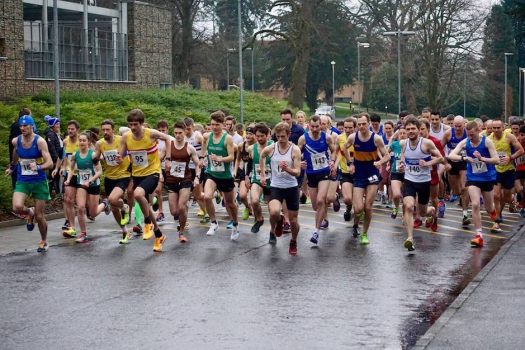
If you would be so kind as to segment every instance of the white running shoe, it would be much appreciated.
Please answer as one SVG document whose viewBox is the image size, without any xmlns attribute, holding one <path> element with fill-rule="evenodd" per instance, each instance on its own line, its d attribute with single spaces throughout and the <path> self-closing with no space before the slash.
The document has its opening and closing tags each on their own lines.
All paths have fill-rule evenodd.
<svg viewBox="0 0 525 350">
<path fill-rule="evenodd" d="M 232 227 L 231 240 L 233 241 L 237 241 L 239 237 L 240 233 L 239 232 L 238 226 L 234 226 Z"/>
<path fill-rule="evenodd" d="M 217 231 L 219 227 L 218 223 L 211 223 L 210 226 L 209 230 L 207 231 L 206 235 L 210 236 L 215 234 L 216 230 Z"/>
</svg>

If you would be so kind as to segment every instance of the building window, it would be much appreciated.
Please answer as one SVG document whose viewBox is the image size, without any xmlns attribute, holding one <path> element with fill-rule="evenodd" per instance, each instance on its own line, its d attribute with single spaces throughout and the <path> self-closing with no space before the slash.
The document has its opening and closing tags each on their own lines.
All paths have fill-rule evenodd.
<svg viewBox="0 0 525 350">
<path fill-rule="evenodd" d="M 5 45 L 6 45 L 5 38 L 1 37 L 0 38 L 0 61 L 1 59 L 5 59 L 7 58 L 6 54 L 6 50 Z"/>
</svg>

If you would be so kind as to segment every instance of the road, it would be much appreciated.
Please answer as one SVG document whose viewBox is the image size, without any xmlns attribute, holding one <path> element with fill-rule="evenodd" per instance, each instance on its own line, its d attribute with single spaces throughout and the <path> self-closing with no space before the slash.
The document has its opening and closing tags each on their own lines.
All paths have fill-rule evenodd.
<svg viewBox="0 0 525 350">
<path fill-rule="evenodd" d="M 241 236 L 238 242 L 231 242 L 224 209 L 219 207 L 220 229 L 215 236 L 206 236 L 207 225 L 199 225 L 195 207 L 190 207 L 189 243 L 178 243 L 175 222 L 168 220 L 161 227 L 168 236 L 162 253 L 152 253 L 153 242 L 135 237 L 129 245 L 118 245 L 120 235 L 112 218 L 103 214 L 89 225 L 90 243 L 77 244 L 60 236 L 61 219 L 49 222 L 51 247 L 48 253 L 36 253 L 37 232 L 28 233 L 23 226 L 0 230 L 0 349 L 149 349 L 154 348 L 174 349 L 409 349 L 516 230 L 521 221 L 518 214 L 506 214 L 502 234 L 485 236 L 485 247 L 478 249 L 471 248 L 468 241 L 475 236 L 474 228 L 462 229 L 460 225 L 461 212 L 455 203 L 450 203 L 437 233 L 418 228 L 415 232 L 416 252 L 409 254 L 403 246 L 405 237 L 402 219 L 390 220 L 389 210 L 376 203 L 373 222 L 369 234 L 371 245 L 363 246 L 350 234 L 341 212 L 329 211 L 330 229 L 322 232 L 318 247 L 310 243 L 314 213 L 310 205 L 302 205 L 299 214 L 301 226 L 297 256 L 288 255 L 288 236 L 284 235 L 275 246 L 268 244 L 268 219 L 258 235 L 250 233 L 251 221 L 241 221 Z M 486 233 L 490 228 L 490 220 L 484 215 L 483 224 Z"/>
</svg>

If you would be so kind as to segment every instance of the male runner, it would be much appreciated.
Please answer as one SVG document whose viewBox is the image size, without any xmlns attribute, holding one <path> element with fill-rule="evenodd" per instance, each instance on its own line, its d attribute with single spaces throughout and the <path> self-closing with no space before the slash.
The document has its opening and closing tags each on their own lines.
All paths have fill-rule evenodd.
<svg viewBox="0 0 525 350">
<path fill-rule="evenodd" d="M 64 199 L 63 210 L 65 218 L 65 222 L 62 228 L 64 237 L 76 237 L 75 224 L 75 208 L 74 210 L 77 187 L 77 170 L 69 168 L 74 153 L 79 149 L 79 140 L 78 140 L 80 125 L 77 120 L 70 120 L 67 124 L 67 131 L 68 135 L 63 142 L 65 155 L 60 170 L 60 175 L 64 177 L 64 181 L 67 177 L 67 172 L 74 171 L 74 175 L 68 185 L 64 189 Z"/>
<path fill-rule="evenodd" d="M 163 203 L 162 190 L 164 186 L 165 182 L 166 173 L 165 164 L 166 145 L 163 139 L 159 139 L 157 142 L 158 145 L 159 157 L 161 160 L 161 177 L 159 178 L 159 182 L 155 190 L 154 195 L 157 199 L 156 203 L 153 206 L 153 211 L 157 211 L 156 221 L 161 222 L 165 220 L 165 216 L 163 210 Z M 165 120 L 159 120 L 156 126 L 156 130 L 164 134 L 169 136 L 169 123 Z M 170 135 L 171 142 L 174 142 L 174 140 Z"/>
<path fill-rule="evenodd" d="M 185 131 L 185 141 L 189 144 L 194 147 L 200 157 L 202 147 L 203 137 L 201 133 L 195 130 L 194 119 L 187 117 L 183 120 L 186 126 Z M 199 178 L 199 184 L 193 187 L 193 195 L 194 199 L 198 204 L 200 209 L 197 215 L 199 216 L 203 216 L 201 223 L 209 223 L 209 217 L 206 212 L 206 209 L 203 196 L 203 191 L 202 182 Z M 192 184 L 196 176 L 196 164 L 190 159 L 189 167 L 192 177 Z"/>
<path fill-rule="evenodd" d="M 450 129 L 450 127 L 442 122 L 441 113 L 437 110 L 433 110 L 430 115 L 430 126 L 429 135 L 439 140 L 442 139 L 446 131 Z M 445 174 L 446 166 L 442 165 L 438 165 L 439 178 L 438 201 L 438 217 L 443 218 L 446 210 L 446 205 L 444 200 L 445 186 Z M 448 151 L 445 146 L 444 150 L 446 155 Z"/>
<path fill-rule="evenodd" d="M 250 155 L 247 149 L 255 143 L 254 128 L 255 124 L 251 122 L 246 129 L 246 134 L 245 141 L 240 144 L 237 151 L 234 169 L 236 169 L 233 176 L 239 180 L 239 196 L 240 200 L 244 205 L 244 210 L 242 216 L 242 220 L 247 220 L 251 213 L 250 205 L 247 198 L 248 192 L 250 188 L 246 186 L 246 166 L 250 158 Z"/>
</svg>

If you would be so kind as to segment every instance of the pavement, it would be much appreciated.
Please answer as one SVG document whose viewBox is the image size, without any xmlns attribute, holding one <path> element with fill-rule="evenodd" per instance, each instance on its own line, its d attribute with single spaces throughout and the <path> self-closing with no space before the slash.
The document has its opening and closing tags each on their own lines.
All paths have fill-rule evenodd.
<svg viewBox="0 0 525 350">
<path fill-rule="evenodd" d="M 199 224 L 195 207 L 190 207 L 189 243 L 179 244 L 176 237 L 176 223 L 169 217 L 161 228 L 169 236 L 162 253 L 152 253 L 152 242 L 135 237 L 128 246 L 117 244 L 120 235 L 111 216 L 102 215 L 88 225 L 90 243 L 78 244 L 60 234 L 61 218 L 48 221 L 50 252 L 37 254 L 38 230 L 28 233 L 22 225 L 0 229 L 0 348 L 4 350 L 38 347 L 53 349 L 122 349 L 151 347 L 205 349 L 487 349 L 521 349 L 525 343 L 522 321 L 525 301 L 525 278 L 521 278 L 525 249 L 522 226 L 524 221 L 518 214 L 506 214 L 502 235 L 485 234 L 485 248 L 472 250 L 467 243 L 475 234 L 472 229 L 462 229 L 459 224 L 461 213 L 457 205 L 450 203 L 436 233 L 424 228 L 415 230 L 416 252 L 408 254 L 403 247 L 404 229 L 400 218 L 391 220 L 388 209 L 376 202 L 370 234 L 371 246 L 362 246 L 349 233 L 341 213 L 329 211 L 330 229 L 321 233 L 319 245 L 309 243 L 314 212 L 310 205 L 302 205 L 299 214 L 301 226 L 298 256 L 288 256 L 288 236 L 280 237 L 277 246 L 268 245 L 268 219 L 259 234 L 249 234 L 250 222 L 241 222 L 241 237 L 238 242 L 230 242 L 224 208 L 218 207 L 219 231 L 213 238 L 204 235 L 208 225 Z M 490 228 L 490 220 L 483 217 L 483 228 Z"/>
</svg>

